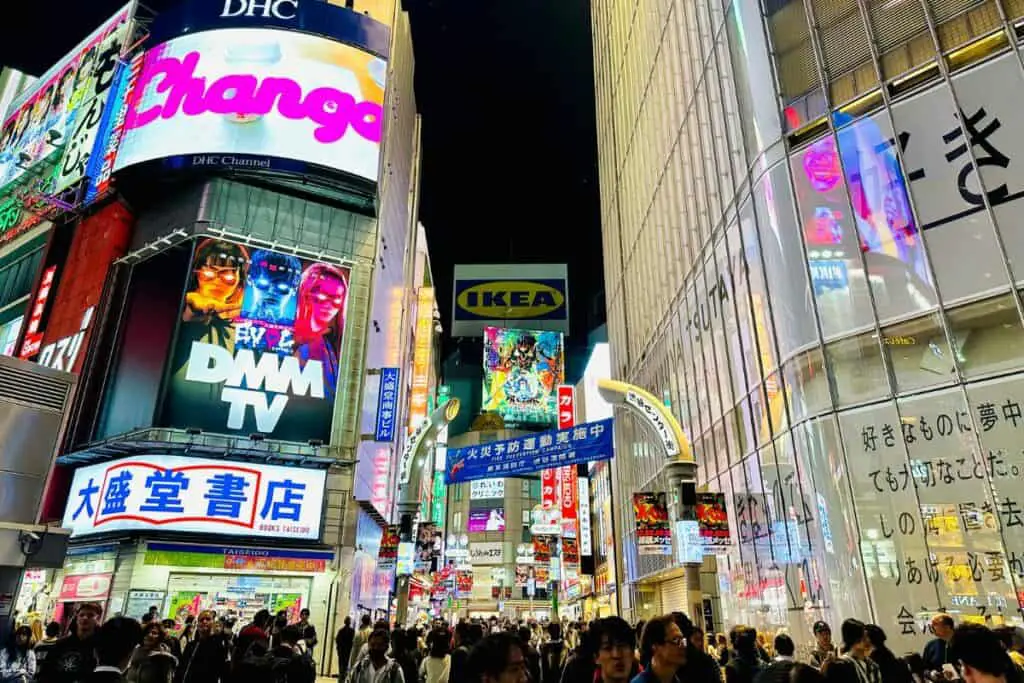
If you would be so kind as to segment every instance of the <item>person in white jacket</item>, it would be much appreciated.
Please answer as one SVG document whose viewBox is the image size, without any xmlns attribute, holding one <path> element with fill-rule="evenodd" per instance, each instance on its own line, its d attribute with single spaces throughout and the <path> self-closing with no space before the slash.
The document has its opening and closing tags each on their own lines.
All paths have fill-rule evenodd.
<svg viewBox="0 0 1024 683">
<path fill-rule="evenodd" d="M 423 660 L 420 667 L 420 683 L 449 683 L 451 664 L 450 648 L 451 634 L 447 628 L 436 628 L 428 637 L 429 654 Z"/>
<path fill-rule="evenodd" d="M 36 671 L 36 663 L 35 654 L 31 646 L 32 632 L 30 626 L 24 625 L 17 628 L 11 636 L 8 644 L 0 652 L 0 681 L 7 683 L 27 683 L 35 677 Z"/>
</svg>

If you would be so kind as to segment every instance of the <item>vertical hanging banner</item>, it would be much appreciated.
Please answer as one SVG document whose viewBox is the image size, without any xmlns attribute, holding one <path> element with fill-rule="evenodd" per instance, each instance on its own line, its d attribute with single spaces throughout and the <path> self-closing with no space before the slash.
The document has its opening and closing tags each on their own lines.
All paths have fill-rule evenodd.
<svg viewBox="0 0 1024 683">
<path fill-rule="evenodd" d="M 399 532 L 399 527 L 396 525 L 391 525 L 386 527 L 383 532 L 379 548 L 377 568 L 380 570 L 391 571 L 396 570 L 400 537 Z"/>
<path fill-rule="evenodd" d="M 557 496 L 555 469 L 544 469 L 541 474 L 541 503 L 543 508 L 548 509 L 555 508 L 556 504 Z"/>
<path fill-rule="evenodd" d="M 558 497 L 563 529 L 563 536 L 570 538 L 577 538 L 577 490 L 578 484 L 577 469 L 575 465 L 560 467 L 556 479 L 558 486 Z M 560 384 L 557 388 L 558 429 L 566 429 L 575 426 L 574 386 Z"/>
<path fill-rule="evenodd" d="M 633 494 L 633 504 L 637 535 L 638 555 L 670 555 L 672 551 L 671 529 L 669 524 L 666 493 L 641 492 Z"/>
<path fill-rule="evenodd" d="M 400 369 L 396 367 L 383 367 L 380 371 L 380 383 L 378 398 L 374 441 L 381 442 L 389 442 L 394 440 L 395 434 L 395 418 L 397 410 L 397 402 L 400 373 Z"/>
<path fill-rule="evenodd" d="M 592 556 L 592 539 L 590 495 L 590 480 L 586 477 L 580 477 L 578 480 L 578 512 L 579 534 L 578 534 L 580 554 L 583 556 Z"/>
<path fill-rule="evenodd" d="M 559 385 L 557 389 L 558 425 L 558 429 L 565 429 L 575 425 L 574 387 L 567 385 Z"/>
<path fill-rule="evenodd" d="M 433 333 L 433 319 L 434 289 L 430 287 L 421 287 L 418 292 L 414 338 L 413 366 L 409 408 L 408 429 L 411 434 L 428 415 L 428 407 L 427 403 Z"/>
</svg>

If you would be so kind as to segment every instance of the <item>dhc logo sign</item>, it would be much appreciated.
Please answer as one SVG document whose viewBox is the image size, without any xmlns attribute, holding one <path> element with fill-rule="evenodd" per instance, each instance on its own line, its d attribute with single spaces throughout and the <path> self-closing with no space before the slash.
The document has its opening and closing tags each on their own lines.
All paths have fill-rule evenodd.
<svg viewBox="0 0 1024 683">
<path fill-rule="evenodd" d="M 456 309 L 456 318 L 471 319 L 500 319 L 561 318 L 565 315 L 552 315 L 565 308 L 564 281 L 552 280 L 496 280 L 492 281 L 469 281 L 457 282 Z"/>
</svg>

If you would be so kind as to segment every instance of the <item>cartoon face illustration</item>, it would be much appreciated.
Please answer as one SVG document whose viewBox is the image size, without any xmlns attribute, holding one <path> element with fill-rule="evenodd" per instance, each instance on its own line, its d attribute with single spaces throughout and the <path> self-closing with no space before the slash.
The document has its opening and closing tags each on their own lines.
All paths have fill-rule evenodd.
<svg viewBox="0 0 1024 683">
<path fill-rule="evenodd" d="M 194 273 L 196 280 L 196 292 L 201 296 L 213 301 L 226 302 L 233 298 L 239 291 L 243 270 L 248 257 L 244 248 L 230 243 L 218 242 L 214 240 L 205 240 L 197 247 L 195 261 L 197 265 Z"/>
<path fill-rule="evenodd" d="M 248 275 L 245 308 L 245 314 L 269 322 L 280 322 L 293 317 L 295 299 L 301 275 L 301 263 L 296 257 L 264 250 L 256 250 L 253 255 Z"/>
<path fill-rule="evenodd" d="M 347 295 L 348 281 L 344 271 L 337 267 L 325 264 L 314 264 L 308 268 L 303 275 L 299 293 L 299 318 L 314 332 L 321 332 L 331 326 L 344 310 Z"/>
</svg>

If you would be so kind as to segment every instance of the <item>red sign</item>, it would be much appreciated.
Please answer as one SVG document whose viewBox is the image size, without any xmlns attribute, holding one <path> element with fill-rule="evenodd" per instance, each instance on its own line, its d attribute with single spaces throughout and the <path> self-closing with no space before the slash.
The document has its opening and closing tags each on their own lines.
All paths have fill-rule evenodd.
<svg viewBox="0 0 1024 683">
<path fill-rule="evenodd" d="M 574 387 L 567 385 L 558 385 L 557 390 L 558 416 L 558 429 L 565 429 L 574 426 L 575 422 L 574 393 Z"/>
<path fill-rule="evenodd" d="M 560 491 L 559 496 L 559 502 L 562 522 L 563 536 L 576 537 L 576 528 L 578 517 L 577 509 L 578 499 L 578 476 L 576 466 L 572 465 L 559 468 L 558 477 Z"/>
<path fill-rule="evenodd" d="M 112 583 L 113 573 L 98 574 L 69 575 L 64 577 L 58 600 L 63 601 L 103 601 L 108 597 Z"/>
<path fill-rule="evenodd" d="M 56 274 L 57 266 L 53 265 L 46 269 L 43 273 L 30 314 L 27 328 L 20 355 L 21 359 L 27 359 L 36 355 L 40 348 L 43 336 L 42 332 L 39 330 L 46 305 Z"/>
<path fill-rule="evenodd" d="M 554 508 L 557 502 L 556 469 L 547 469 L 542 471 L 541 476 L 542 487 L 541 490 L 541 503 L 544 508 Z"/>
</svg>

